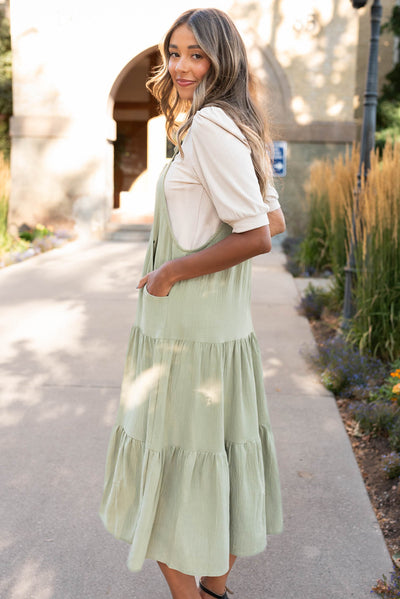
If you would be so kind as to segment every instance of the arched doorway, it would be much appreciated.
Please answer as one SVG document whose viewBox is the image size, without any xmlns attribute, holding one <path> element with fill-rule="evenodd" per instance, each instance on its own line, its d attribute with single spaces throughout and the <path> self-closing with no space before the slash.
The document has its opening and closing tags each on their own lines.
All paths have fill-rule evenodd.
<svg viewBox="0 0 400 599">
<path fill-rule="evenodd" d="M 147 198 L 148 190 L 147 181 L 149 162 L 149 134 L 154 128 L 149 126 L 150 122 L 159 115 L 158 105 L 146 88 L 145 84 L 154 66 L 160 64 L 161 59 L 157 48 L 150 48 L 129 62 L 117 78 L 110 93 L 110 98 L 113 103 L 112 116 L 116 125 L 116 135 L 113 143 L 114 147 L 113 206 L 113 220 L 128 222 L 145 222 L 151 220 L 153 208 L 152 201 Z M 160 153 L 165 157 L 165 136 L 162 132 Z M 146 202 L 150 206 L 146 210 Z"/>
</svg>

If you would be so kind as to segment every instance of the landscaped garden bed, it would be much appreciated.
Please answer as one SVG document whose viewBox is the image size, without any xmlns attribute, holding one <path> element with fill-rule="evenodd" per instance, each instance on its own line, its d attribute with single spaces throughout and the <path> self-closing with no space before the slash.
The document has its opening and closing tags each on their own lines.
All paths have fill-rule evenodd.
<svg viewBox="0 0 400 599">
<path fill-rule="evenodd" d="M 307 358 L 321 376 L 321 381 L 335 396 L 339 410 L 369 496 L 395 567 L 392 582 L 383 580 L 378 582 L 375 588 L 377 594 L 385 599 L 394 599 L 400 597 L 400 394 L 400 361 L 389 363 L 360 354 L 353 345 L 347 343 L 341 329 L 341 314 L 331 306 L 332 298 L 330 294 L 310 284 L 299 305 L 300 312 L 308 318 L 317 346 L 317 353 L 308 354 Z"/>
<path fill-rule="evenodd" d="M 400 370 L 394 365 L 388 366 L 375 360 L 366 360 L 351 349 L 343 350 L 345 342 L 341 336 L 339 315 L 325 308 L 318 318 L 313 317 L 309 318 L 312 331 L 320 354 L 309 357 L 320 373 L 322 381 L 335 395 L 340 413 L 351 443 L 371 501 L 391 555 L 395 556 L 400 553 L 400 434 L 398 428 L 400 420 Z M 327 354 L 333 351 L 332 359 L 327 360 Z M 332 380 L 332 373 L 337 376 L 336 380 Z M 375 408 L 379 406 L 380 412 Z"/>
<path fill-rule="evenodd" d="M 74 239 L 74 235 L 66 230 L 54 230 L 39 224 L 32 228 L 26 226 L 21 228 L 17 235 L 12 236 L 8 233 L 0 235 L 0 269 L 10 265 L 18 263 L 42 253 L 62 246 L 67 242 Z"/>
<path fill-rule="evenodd" d="M 74 235 L 68 230 L 54 230 L 41 224 L 37 224 L 32 227 L 25 225 L 21 227 L 12 235 L 8 228 L 8 202 L 10 178 L 9 167 L 8 163 L 0 153 L 0 269 L 7 266 L 17 263 L 52 249 L 60 247 L 68 241 L 74 239 Z"/>
<path fill-rule="evenodd" d="M 400 598 L 400 178 L 400 146 L 387 143 L 381 158 L 377 153 L 372 157 L 371 168 L 356 200 L 353 192 L 356 187 L 359 158 L 357 148 L 332 162 L 323 160 L 312 165 L 307 191 L 309 222 L 304 236 L 298 240 L 288 239 L 284 245 L 288 258 L 288 268 L 294 274 L 308 277 L 330 275 L 329 291 L 310 286 L 304 293 L 299 309 L 310 321 L 318 349 L 309 359 L 320 374 L 322 383 L 334 394 L 373 506 L 394 563 L 392 580 L 380 580 L 374 588 L 376 594 L 385 599 Z M 353 314 L 350 319 L 343 320 L 344 274 L 350 242 L 354 247 L 355 267 L 352 294 Z"/>
</svg>

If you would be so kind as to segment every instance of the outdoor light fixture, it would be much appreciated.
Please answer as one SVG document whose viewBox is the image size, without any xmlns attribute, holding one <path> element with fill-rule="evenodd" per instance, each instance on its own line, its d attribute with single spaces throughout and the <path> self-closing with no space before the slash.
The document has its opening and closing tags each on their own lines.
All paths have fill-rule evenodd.
<svg viewBox="0 0 400 599">
<path fill-rule="evenodd" d="M 356 9 L 362 8 L 363 7 L 367 4 L 368 0 L 351 0 L 352 6 Z"/>
</svg>

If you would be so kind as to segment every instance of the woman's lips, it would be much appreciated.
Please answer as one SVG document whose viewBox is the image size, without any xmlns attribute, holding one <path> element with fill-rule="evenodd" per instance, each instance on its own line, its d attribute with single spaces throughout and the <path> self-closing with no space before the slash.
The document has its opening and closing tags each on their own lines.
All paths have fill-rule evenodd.
<svg viewBox="0 0 400 599">
<path fill-rule="evenodd" d="M 193 81 L 181 79 L 177 79 L 176 81 L 179 86 L 185 87 L 194 84 L 195 82 Z"/>
</svg>

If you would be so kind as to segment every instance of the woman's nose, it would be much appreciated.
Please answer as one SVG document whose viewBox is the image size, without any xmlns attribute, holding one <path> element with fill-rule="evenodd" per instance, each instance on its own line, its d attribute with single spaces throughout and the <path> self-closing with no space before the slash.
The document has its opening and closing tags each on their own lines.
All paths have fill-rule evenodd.
<svg viewBox="0 0 400 599">
<path fill-rule="evenodd" d="M 188 70 L 188 60 L 184 57 L 181 56 L 177 62 L 176 65 L 176 72 L 181 72 L 181 73 L 189 71 Z"/>
</svg>

